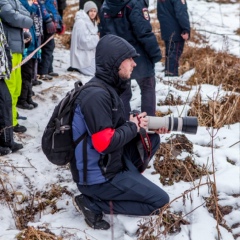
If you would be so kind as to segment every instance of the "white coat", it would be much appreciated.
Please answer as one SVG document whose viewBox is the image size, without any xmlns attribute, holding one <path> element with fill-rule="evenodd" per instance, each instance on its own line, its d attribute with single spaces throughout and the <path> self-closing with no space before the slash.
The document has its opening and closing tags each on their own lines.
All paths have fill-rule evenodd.
<svg viewBox="0 0 240 240">
<path fill-rule="evenodd" d="M 75 22 L 73 27 L 71 39 L 70 60 L 71 67 L 77 69 L 81 72 L 86 75 L 95 75 L 95 52 L 97 44 L 99 40 L 97 23 L 95 26 L 89 17 L 84 10 L 81 10 L 76 13 Z"/>
</svg>

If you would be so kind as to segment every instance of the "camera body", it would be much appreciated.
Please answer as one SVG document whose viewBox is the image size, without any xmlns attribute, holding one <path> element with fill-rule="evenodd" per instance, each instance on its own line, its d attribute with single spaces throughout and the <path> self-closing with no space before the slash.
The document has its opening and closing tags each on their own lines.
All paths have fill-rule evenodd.
<svg viewBox="0 0 240 240">
<path fill-rule="evenodd" d="M 184 133 L 189 134 L 196 134 L 197 132 L 198 125 L 198 121 L 197 117 L 179 117 L 167 116 L 163 117 L 151 116 L 146 116 L 148 119 L 148 130 L 146 130 L 150 133 L 155 131 L 153 130 L 156 130 L 163 127 L 167 129 L 169 131 L 175 131 Z M 140 113 L 139 111 L 135 110 L 134 110 L 129 114 L 133 114 L 135 116 Z"/>
</svg>

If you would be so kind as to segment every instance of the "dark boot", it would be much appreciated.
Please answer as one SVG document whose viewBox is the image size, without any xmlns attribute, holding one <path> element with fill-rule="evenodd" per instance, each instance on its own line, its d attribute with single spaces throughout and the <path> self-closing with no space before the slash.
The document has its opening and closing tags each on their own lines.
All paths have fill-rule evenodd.
<svg viewBox="0 0 240 240">
<path fill-rule="evenodd" d="M 95 229 L 97 229 L 106 230 L 110 228 L 110 224 L 101 218 L 104 216 L 101 214 L 96 214 L 89 209 L 85 207 L 83 199 L 84 197 L 82 194 L 74 197 L 73 198 L 73 203 L 78 211 L 84 215 L 86 223 L 91 227 Z"/>
<path fill-rule="evenodd" d="M 32 86 L 37 86 L 42 84 L 42 81 L 37 80 L 33 80 L 32 82 Z"/>
<path fill-rule="evenodd" d="M 54 72 L 50 72 L 49 74 L 48 72 L 48 75 L 54 77 L 58 77 L 59 75 L 59 74 Z"/>
<path fill-rule="evenodd" d="M 6 142 L 2 144 L 2 148 L 9 149 L 11 153 L 12 152 L 13 153 L 23 148 L 23 145 L 20 143 L 18 143 L 13 141 L 11 142 Z M 1 152 L 0 154 L 1 156 Z"/>
<path fill-rule="evenodd" d="M 35 108 L 39 105 L 37 103 L 32 100 L 32 98 L 31 98 L 27 100 L 28 104 L 33 105 L 34 109 Z"/>
<path fill-rule="evenodd" d="M 0 156 L 9 154 L 11 152 L 10 148 L 6 147 L 1 147 L 0 145 Z"/>
<path fill-rule="evenodd" d="M 31 110 L 35 107 L 34 106 L 30 104 L 26 101 L 19 101 L 18 100 L 17 107 L 23 109 Z"/>
<path fill-rule="evenodd" d="M 19 143 L 15 142 L 14 141 L 11 147 L 11 149 L 13 153 L 23 148 L 23 145 Z"/>
<path fill-rule="evenodd" d="M 27 128 L 24 126 L 17 124 L 17 125 L 13 127 L 13 131 L 17 133 L 23 133 L 27 131 Z"/>
</svg>

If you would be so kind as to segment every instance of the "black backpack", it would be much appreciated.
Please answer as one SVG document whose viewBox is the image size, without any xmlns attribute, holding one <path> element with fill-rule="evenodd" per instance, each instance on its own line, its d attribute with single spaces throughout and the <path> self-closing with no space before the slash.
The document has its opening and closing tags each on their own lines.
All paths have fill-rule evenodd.
<svg viewBox="0 0 240 240">
<path fill-rule="evenodd" d="M 73 160 L 75 156 L 74 152 L 75 148 L 87 135 L 87 132 L 81 136 L 75 141 L 73 141 L 72 129 L 73 109 L 74 111 L 75 101 L 80 92 L 87 87 L 96 86 L 106 89 L 106 87 L 99 83 L 93 82 L 95 83 L 87 83 L 84 87 L 80 81 L 79 81 L 75 83 L 74 89 L 68 92 L 65 97 L 61 100 L 55 108 L 51 117 L 46 127 L 42 137 L 42 149 L 44 153 L 50 162 L 56 165 L 60 166 L 65 165 Z"/>
</svg>

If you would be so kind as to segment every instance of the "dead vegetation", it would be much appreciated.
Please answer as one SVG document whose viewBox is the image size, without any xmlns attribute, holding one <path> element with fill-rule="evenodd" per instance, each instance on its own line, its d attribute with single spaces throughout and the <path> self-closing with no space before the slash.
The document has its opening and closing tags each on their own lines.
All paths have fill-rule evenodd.
<svg viewBox="0 0 240 240">
<path fill-rule="evenodd" d="M 162 143 L 160 148 L 158 150 L 155 155 L 154 166 L 155 172 L 152 174 L 160 174 L 160 182 L 164 185 L 172 185 L 177 182 L 182 181 L 189 182 L 193 182 L 198 179 L 205 175 L 212 174 L 206 168 L 205 166 L 201 167 L 196 165 L 193 158 L 193 146 L 191 142 L 187 139 L 185 135 L 178 134 L 173 136 L 168 142 Z M 187 153 L 187 155 L 184 159 L 180 158 L 180 157 L 183 152 Z"/>
<path fill-rule="evenodd" d="M 17 240 L 61 240 L 62 238 L 57 237 L 46 228 L 40 230 L 33 227 L 29 227 L 28 224 L 30 222 L 34 222 L 36 216 L 42 217 L 40 216 L 44 214 L 44 210 L 53 214 L 63 209 L 57 208 L 57 201 L 64 195 L 72 196 L 72 193 L 68 191 L 66 187 L 62 187 L 58 185 L 54 185 L 50 186 L 50 188 L 43 192 L 37 192 L 33 194 L 26 195 L 19 191 L 9 191 L 1 179 L 2 190 L 0 192 L 0 201 L 4 201 L 12 212 L 12 215 L 15 221 L 16 229 L 22 230 L 17 236 Z"/>
<path fill-rule="evenodd" d="M 191 108 L 189 111 L 189 116 L 195 116 L 199 119 L 198 120 L 200 126 L 204 126 L 216 128 L 220 128 L 224 126 L 224 125 L 228 125 L 233 124 L 239 122 L 240 116 L 240 97 L 239 95 L 231 94 L 230 93 L 225 95 L 221 97 L 216 96 L 216 99 L 213 99 L 209 98 L 208 102 L 202 101 L 202 100 L 200 92 L 200 88 L 198 92 L 190 104 Z"/>
<path fill-rule="evenodd" d="M 40 230 L 30 226 L 31 227 L 28 227 L 19 233 L 16 237 L 17 240 L 63 240 L 63 238 L 59 237 L 58 237 L 54 234 L 48 229 L 45 228 L 45 229 Z"/>
<path fill-rule="evenodd" d="M 240 229 L 238 232 L 237 230 L 240 226 L 240 221 L 236 223 L 232 224 L 232 226 L 228 226 L 224 217 L 225 216 L 231 213 L 234 209 L 235 208 L 239 210 L 240 209 L 238 205 L 234 206 L 225 205 L 223 206 L 219 204 L 216 205 L 215 198 L 216 198 L 213 193 L 208 197 L 204 198 L 204 199 L 206 202 L 206 207 L 208 210 L 222 227 L 226 228 L 227 230 L 233 234 L 234 239 L 238 239 L 239 236 L 240 238 Z M 232 195 L 227 197 L 238 198 L 239 196 L 239 194 Z M 217 201 L 222 200 L 217 197 L 217 198 Z M 233 233 L 235 231 L 233 230 L 236 230 L 235 233 Z"/>
<path fill-rule="evenodd" d="M 190 223 L 186 220 L 182 218 L 182 214 L 181 212 L 177 213 L 173 213 L 168 209 L 164 212 L 166 213 L 161 213 L 157 216 L 153 216 L 149 219 L 147 220 L 143 220 L 139 223 L 139 227 L 137 231 L 138 240 L 158 240 L 162 238 L 159 236 L 165 236 L 168 234 L 175 234 L 180 232 L 181 230 L 181 225 L 189 225 Z"/>
<path fill-rule="evenodd" d="M 198 206 L 194 209 L 184 215 L 182 212 L 174 212 L 170 207 L 173 202 L 178 201 L 182 199 L 183 206 L 185 206 L 187 200 L 193 202 L 192 191 L 196 190 L 205 185 L 209 185 L 207 186 L 210 187 L 214 184 L 211 183 L 203 183 L 185 191 L 182 195 L 174 199 L 169 203 L 164 206 L 158 211 L 154 212 L 150 219 L 143 219 L 139 224 L 139 228 L 137 232 L 138 240 L 154 240 L 165 239 L 167 235 L 176 234 L 181 231 L 181 225 L 188 225 L 191 223 L 187 220 L 187 216 L 195 210 L 205 204 L 204 203 Z"/>
<path fill-rule="evenodd" d="M 239 81 L 240 83 L 240 60 L 237 58 L 224 52 L 216 52 L 208 46 L 201 48 L 195 47 L 199 44 L 203 43 L 208 44 L 205 38 L 193 29 L 191 32 L 191 41 L 197 45 L 194 47 L 186 44 L 180 63 L 180 73 L 182 74 L 194 68 L 195 72 L 185 86 L 175 84 L 174 87 L 184 91 L 189 91 L 193 85 L 210 84 L 221 87 L 222 89 L 232 92 L 214 99 L 202 100 L 200 88 L 196 95 L 190 103 L 189 116 L 196 116 L 200 126 L 219 128 L 225 125 L 232 124 L 240 121 L 240 96 L 234 93 L 240 93 Z M 43 214 L 47 208 L 53 214 L 61 210 L 57 207 L 56 203 L 63 194 L 72 195 L 66 188 L 54 185 L 45 192 L 36 192 L 35 194 L 26 196 L 20 192 L 7 190 L 2 182 L 2 187 L 0 190 L 0 200 L 6 203 L 11 210 L 16 224 L 17 229 L 22 230 L 17 236 L 17 240 L 61 240 L 62 238 L 55 235 L 49 229 L 45 228 L 38 229 L 28 226 L 28 222 L 34 222 L 34 216 Z M 198 166 L 194 161 L 193 154 L 193 144 L 187 139 L 185 135 L 178 134 L 172 136 L 170 140 L 161 144 L 161 148 L 157 151 L 154 162 L 155 174 L 160 174 L 160 182 L 164 185 L 172 185 L 180 181 L 191 182 L 213 173 L 205 166 Z M 185 217 L 182 212 L 171 212 L 170 205 L 174 200 L 169 205 L 163 208 L 161 212 L 140 223 L 137 235 L 139 240 L 158 240 L 160 236 L 165 236 L 169 234 L 175 234 L 181 231 L 181 225 L 191 224 Z M 209 197 L 204 199 L 208 210 L 219 223 L 230 231 L 240 227 L 240 222 L 228 227 L 222 218 L 233 210 L 233 206 L 221 206 L 217 204 L 215 195 L 214 194 Z M 68 49 L 70 48 L 71 36 L 71 32 L 74 22 L 75 13 L 78 11 L 78 3 L 67 6 L 64 16 L 64 22 L 67 27 L 67 32 L 63 35 L 59 37 L 63 45 Z M 160 105 L 166 105 L 171 106 L 187 104 L 179 97 L 169 94 L 165 100 L 158 103 Z M 155 33 L 163 54 L 163 63 L 164 57 L 165 47 L 160 35 L 159 24 L 155 18 L 152 23 L 154 33 Z M 183 202 L 184 206 L 186 196 L 195 188 L 189 190 L 182 194 Z M 157 116 L 165 116 L 172 113 L 170 110 L 165 113 L 157 112 Z M 214 2 L 223 3 L 230 3 L 234 1 L 228 0 L 214 0 Z M 49 88 L 41 92 L 42 96 L 53 89 Z M 51 100 L 56 100 L 57 96 L 53 94 Z M 240 29 L 236 29 L 236 34 L 240 35 Z M 237 239 L 240 235 L 235 233 L 234 238 Z M 54 89 L 54 93 L 63 89 Z M 188 155 L 184 158 L 180 155 Z"/>
<path fill-rule="evenodd" d="M 240 59 L 234 56 L 230 55 L 225 52 L 216 52 L 208 46 L 203 48 L 201 48 L 186 46 L 186 47 L 180 61 L 180 70 L 181 74 L 191 69 L 195 68 L 195 72 L 190 78 L 187 82 L 188 85 L 192 85 L 209 84 L 217 86 L 221 85 L 223 89 L 227 91 L 231 91 L 240 92 L 239 82 L 240 80 Z"/>
<path fill-rule="evenodd" d="M 61 41 L 63 45 L 66 49 L 70 49 L 71 41 L 71 33 L 74 23 L 75 15 L 76 13 L 79 9 L 79 3 L 75 3 L 73 4 L 68 4 L 65 10 L 64 9 L 64 14 L 63 19 L 64 23 L 66 26 L 66 32 L 62 35 L 59 36 L 59 38 Z"/>
</svg>

